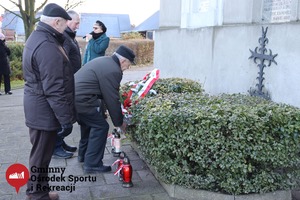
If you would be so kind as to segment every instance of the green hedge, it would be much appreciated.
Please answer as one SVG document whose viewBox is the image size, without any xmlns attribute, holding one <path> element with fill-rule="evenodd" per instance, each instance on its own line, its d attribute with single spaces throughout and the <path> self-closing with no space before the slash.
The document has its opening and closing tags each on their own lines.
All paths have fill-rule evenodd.
<svg viewBox="0 0 300 200">
<path fill-rule="evenodd" d="M 11 55 L 9 56 L 11 71 L 11 79 L 13 80 L 17 80 L 15 79 L 21 80 L 23 79 L 22 62 L 22 55 L 24 46 L 22 43 L 10 42 L 7 44 L 11 51 Z"/>
<path fill-rule="evenodd" d="M 111 39 L 109 45 L 108 49 L 106 51 L 106 55 L 112 55 L 115 51 L 120 45 L 125 45 L 132 49 L 136 56 L 135 59 L 135 63 L 138 65 L 148 65 L 153 63 L 154 51 L 154 42 L 153 40 L 143 39 L 130 39 L 126 40 L 120 39 Z"/>
<path fill-rule="evenodd" d="M 155 167 L 161 179 L 165 182 L 184 186 L 189 188 L 202 189 L 230 194 L 238 194 L 261 193 L 292 188 L 297 185 L 299 179 L 300 125 L 300 109 L 290 106 L 266 101 L 262 99 L 239 94 L 230 95 L 212 96 L 205 95 L 201 87 L 194 87 L 197 83 L 190 81 L 190 88 L 185 84 L 171 84 L 180 83 L 179 79 L 161 79 L 152 87 L 158 89 L 158 96 L 148 96 L 131 107 L 133 118 L 134 126 L 129 127 L 128 131 L 134 141 L 138 144 L 140 149 L 145 155 L 148 162 Z M 196 93 L 189 89 L 194 88 Z M 185 78 L 182 82 L 187 83 Z"/>
</svg>

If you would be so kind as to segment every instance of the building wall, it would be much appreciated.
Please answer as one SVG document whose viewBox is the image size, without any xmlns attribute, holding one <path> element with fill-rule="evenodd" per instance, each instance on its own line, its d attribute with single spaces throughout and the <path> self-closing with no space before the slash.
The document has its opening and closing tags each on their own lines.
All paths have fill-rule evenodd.
<svg viewBox="0 0 300 200">
<path fill-rule="evenodd" d="M 154 65 L 161 70 L 161 77 L 179 77 L 188 78 L 199 81 L 203 86 L 206 92 L 213 95 L 224 93 L 240 93 L 247 94 L 249 89 L 256 87 L 258 72 L 259 69 L 252 59 L 248 59 L 251 55 L 249 49 L 253 50 L 257 47 L 260 47 L 258 40 L 262 35 L 262 27 L 268 27 L 267 36 L 269 41 L 265 48 L 271 49 L 273 54 L 279 54 L 275 59 L 277 65 L 272 62 L 271 66 L 264 69 L 264 80 L 265 89 L 270 93 L 272 101 L 285 103 L 300 107 L 300 92 L 299 88 L 300 84 L 300 38 L 297 33 L 300 33 L 300 25 L 297 21 L 299 18 L 299 0 L 292 0 L 292 8 L 287 22 L 270 22 L 270 19 L 266 22 L 262 20 L 262 9 L 266 8 L 262 5 L 263 0 L 250 0 L 246 1 L 234 0 L 223 0 L 222 19 L 222 25 L 217 25 L 220 21 L 215 21 L 209 26 L 202 26 L 202 24 L 190 23 L 195 26 L 191 28 L 183 28 L 181 22 L 177 18 L 177 27 L 174 26 L 174 21 L 169 23 L 168 20 L 171 16 L 160 17 L 160 24 L 165 26 L 156 32 L 156 36 L 154 56 Z M 164 13 L 164 9 L 170 10 L 170 7 L 166 8 L 164 5 L 168 0 L 161 0 L 161 13 Z M 176 0 L 172 0 L 177 6 L 184 1 Z M 216 13 L 215 17 L 220 19 L 219 13 Z M 187 18 L 183 16 L 181 20 Z M 173 12 L 169 15 L 175 15 Z"/>
<path fill-rule="evenodd" d="M 181 0 L 160 0 L 160 8 L 159 25 L 161 28 L 168 27 L 180 27 L 181 19 Z M 162 11 L 164 12 L 161 12 Z"/>
</svg>

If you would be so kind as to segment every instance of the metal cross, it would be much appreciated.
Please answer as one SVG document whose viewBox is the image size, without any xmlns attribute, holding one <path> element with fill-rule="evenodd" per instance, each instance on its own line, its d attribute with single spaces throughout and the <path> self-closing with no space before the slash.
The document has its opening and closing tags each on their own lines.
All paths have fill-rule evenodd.
<svg viewBox="0 0 300 200">
<path fill-rule="evenodd" d="M 253 51 L 249 49 L 252 55 L 248 58 L 250 59 L 254 59 L 255 64 L 257 64 L 257 60 L 261 61 L 257 65 L 259 68 L 258 77 L 255 79 L 259 79 L 257 85 L 256 83 L 257 89 L 252 89 L 251 87 L 249 92 L 251 96 L 256 96 L 264 98 L 270 100 L 270 95 L 267 93 L 269 92 L 265 93 L 263 91 L 264 84 L 263 86 L 264 76 L 263 78 L 264 73 L 263 71 L 266 66 L 265 61 L 269 61 L 268 64 L 269 67 L 273 61 L 277 66 L 277 62 L 273 59 L 279 54 L 272 55 L 272 52 L 269 48 L 269 55 L 267 55 L 268 50 L 267 50 L 265 46 L 270 41 L 266 37 L 268 26 L 264 31 L 264 27 L 262 27 L 262 37 L 260 37 L 258 41 L 260 45 L 260 48 L 256 47 L 254 51 Z"/>
</svg>

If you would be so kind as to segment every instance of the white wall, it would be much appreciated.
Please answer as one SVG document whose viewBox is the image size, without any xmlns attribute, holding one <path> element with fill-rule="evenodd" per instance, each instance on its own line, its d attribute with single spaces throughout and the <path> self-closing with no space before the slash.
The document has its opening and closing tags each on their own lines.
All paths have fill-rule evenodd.
<svg viewBox="0 0 300 200">
<path fill-rule="evenodd" d="M 166 27 L 180 27 L 181 19 L 181 0 L 161 0 L 160 3 L 160 7 L 164 7 L 163 12 L 160 12 L 160 17 L 159 15 L 160 20 L 159 25 L 161 28 Z"/>
<path fill-rule="evenodd" d="M 156 36 L 154 56 L 154 65 L 161 70 L 161 77 L 181 77 L 193 79 L 199 81 L 203 86 L 206 92 L 210 94 L 231 93 L 242 93 L 247 94 L 249 89 L 256 87 L 258 72 L 258 68 L 252 59 L 248 59 L 251 55 L 249 49 L 253 50 L 259 46 L 258 40 L 262 35 L 262 26 L 268 27 L 267 37 L 270 41 L 266 46 L 267 49 L 271 49 L 274 54 L 279 54 L 275 59 L 278 65 L 272 63 L 270 67 L 265 68 L 264 73 L 265 80 L 263 83 L 270 94 L 273 101 L 285 103 L 300 107 L 300 63 L 300 23 L 292 21 L 299 19 L 298 0 L 297 1 L 297 12 L 294 11 L 293 20 L 287 23 L 275 23 L 257 22 L 261 13 L 257 8 L 262 8 L 261 1 L 251 0 L 244 4 L 237 0 L 223 0 L 223 25 L 219 26 L 192 28 L 166 28 L 156 31 Z M 235 1 L 234 6 L 230 6 L 229 2 Z M 161 6 L 161 14 L 165 8 Z M 161 24 L 168 24 L 167 20 Z"/>
</svg>

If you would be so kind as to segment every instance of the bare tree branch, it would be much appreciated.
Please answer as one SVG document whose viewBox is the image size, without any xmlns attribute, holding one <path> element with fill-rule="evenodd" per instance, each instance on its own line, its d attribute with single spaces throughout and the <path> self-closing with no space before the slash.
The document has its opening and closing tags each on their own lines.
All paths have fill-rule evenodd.
<svg viewBox="0 0 300 200">
<path fill-rule="evenodd" d="M 48 0 L 44 0 L 44 1 L 40 6 L 36 8 L 35 13 L 35 14 L 39 11 L 47 4 Z"/>
<path fill-rule="evenodd" d="M 6 26 L 2 27 L 4 29 L 10 25 L 14 20 L 16 17 L 19 17 L 17 16 L 15 16 Z"/>
<path fill-rule="evenodd" d="M 47 4 L 48 0 L 43 0 L 40 6 L 38 6 L 35 10 L 35 0 L 7 0 L 11 3 L 15 5 L 20 13 L 17 13 L 5 7 L 1 4 L 0 5 L 4 10 L 13 14 L 17 17 L 20 17 L 23 21 L 25 31 L 25 35 L 26 39 L 28 38 L 31 33 L 34 29 L 35 23 L 39 21 L 39 18 L 36 18 L 36 14 Z M 67 10 L 72 9 L 82 4 L 86 0 L 66 0 L 65 10 L 66 9 Z"/>
<path fill-rule="evenodd" d="M 64 8 L 66 9 L 64 10 L 70 10 L 75 8 L 76 7 L 77 7 L 85 2 L 85 0 L 76 1 L 74 2 L 70 2 L 70 0 L 67 0 L 66 4 Z"/>
<path fill-rule="evenodd" d="M 12 0 L 8 0 L 16 6 L 20 8 L 20 5 L 21 4 L 18 4 L 16 3 L 16 2 Z M 19 3 L 20 3 L 20 0 L 19 1 Z"/>
<path fill-rule="evenodd" d="M 8 9 L 2 5 L 0 3 L 0 7 L 1 7 L 6 11 L 11 13 L 17 16 L 18 17 L 22 18 L 21 15 L 20 16 L 17 12 L 16 14 L 15 12 Z"/>
</svg>

